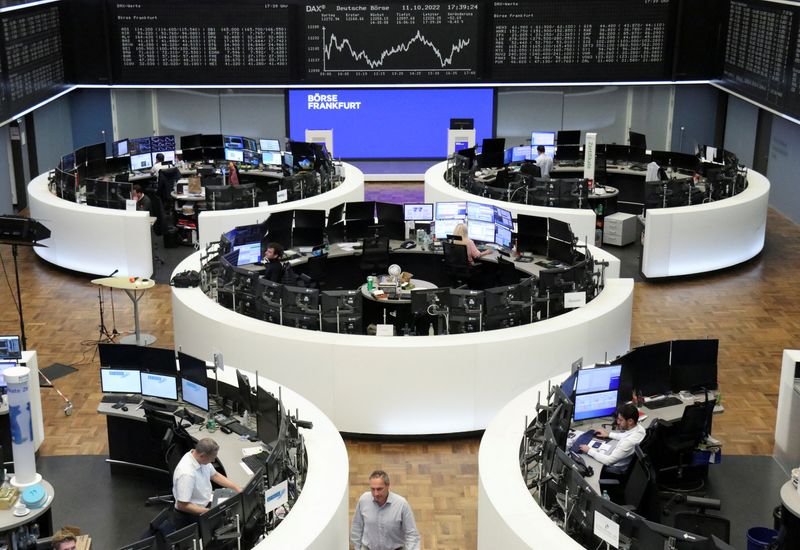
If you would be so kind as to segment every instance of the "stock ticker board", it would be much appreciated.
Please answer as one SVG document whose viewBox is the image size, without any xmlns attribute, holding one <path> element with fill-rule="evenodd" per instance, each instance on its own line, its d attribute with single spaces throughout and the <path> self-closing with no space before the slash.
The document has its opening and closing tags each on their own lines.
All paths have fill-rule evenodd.
<svg viewBox="0 0 800 550">
<path fill-rule="evenodd" d="M 289 52 L 289 30 L 290 22 L 288 5 L 247 0 L 231 3 L 205 0 L 186 2 L 182 0 L 136 0 L 129 2 L 113 1 L 110 9 L 114 80 L 118 82 L 131 83 L 211 83 L 250 83 L 283 82 L 290 78 Z"/>
<path fill-rule="evenodd" d="M 313 4 L 304 6 L 305 66 L 306 79 L 315 82 L 343 82 L 355 80 L 370 82 L 474 81 L 479 75 L 478 63 L 481 46 L 479 42 L 480 19 L 478 2 L 440 4 L 434 3 L 405 4 L 399 3 Z"/>
</svg>

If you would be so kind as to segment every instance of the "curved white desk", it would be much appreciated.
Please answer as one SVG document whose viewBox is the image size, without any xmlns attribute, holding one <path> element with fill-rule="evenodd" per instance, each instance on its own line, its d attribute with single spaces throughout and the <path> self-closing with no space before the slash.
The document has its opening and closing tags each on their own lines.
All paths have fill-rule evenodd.
<svg viewBox="0 0 800 550">
<path fill-rule="evenodd" d="M 106 276 L 118 269 L 117 275 L 127 277 L 150 277 L 153 272 L 150 215 L 143 211 L 131 211 L 110 209 L 79 204 L 62 199 L 50 192 L 48 188 L 48 172 L 33 179 L 27 187 L 30 217 L 38 220 L 51 231 L 51 237 L 41 242 L 47 247 L 33 247 L 36 254 L 43 259 L 58 266 L 84 273 Z"/>
<path fill-rule="evenodd" d="M 408 337 L 382 337 L 326 333 L 281 326 L 240 315 L 213 302 L 199 288 L 173 289 L 173 320 L 176 347 L 196 357 L 211 358 L 214 351 L 222 351 L 226 361 L 295 389 L 321 409 L 342 432 L 365 434 L 437 434 L 470 432 L 484 429 L 495 414 L 520 390 L 556 373 L 582 356 L 584 362 L 596 362 L 626 352 L 630 342 L 633 283 L 631 279 L 608 279 L 604 290 L 583 308 L 534 324 L 473 334 Z M 180 263 L 175 272 L 199 268 L 199 253 Z"/>
<path fill-rule="evenodd" d="M 574 234 L 580 243 L 586 242 L 595 243 L 595 228 L 596 216 L 593 210 L 587 209 L 548 207 L 514 203 L 483 197 L 479 197 L 466 191 L 454 187 L 444 179 L 447 164 L 446 160 L 433 166 L 425 173 L 424 182 L 425 202 L 465 201 L 475 201 L 500 207 L 510 211 L 515 217 L 521 214 L 526 215 L 554 218 L 569 223 Z"/>
<path fill-rule="evenodd" d="M 482 437 L 479 452 L 478 507 L 478 550 L 493 550 L 499 548 L 510 550 L 537 548 L 567 550 L 579 550 L 583 548 L 556 525 L 537 504 L 527 488 L 520 469 L 519 460 L 519 449 L 524 434 L 526 415 L 529 420 L 536 416 L 537 395 L 547 396 L 548 387 L 547 376 L 542 376 L 539 383 L 514 398 L 493 418 Z M 549 379 L 553 383 L 560 383 L 568 376 L 568 371 Z"/>
<path fill-rule="evenodd" d="M 322 194 L 295 201 L 291 201 L 273 205 L 231 210 L 207 211 L 199 213 L 199 245 L 204 248 L 208 243 L 218 241 L 222 234 L 238 226 L 256 224 L 264 221 L 271 213 L 295 209 L 328 209 L 344 202 L 353 202 L 364 201 L 364 175 L 362 171 L 349 164 L 343 164 L 345 178 L 336 188 Z"/>
<path fill-rule="evenodd" d="M 737 195 L 714 202 L 688 206 L 647 210 L 641 270 L 645 277 L 666 277 L 702 273 L 733 266 L 753 258 L 764 248 L 770 183 L 763 175 L 747 169 L 747 188 Z"/>
</svg>

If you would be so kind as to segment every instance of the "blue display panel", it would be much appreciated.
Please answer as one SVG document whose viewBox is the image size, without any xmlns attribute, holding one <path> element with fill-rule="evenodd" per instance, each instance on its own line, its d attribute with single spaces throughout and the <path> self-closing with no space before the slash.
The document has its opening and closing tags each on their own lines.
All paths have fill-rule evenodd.
<svg viewBox="0 0 800 550">
<path fill-rule="evenodd" d="M 477 142 L 493 136 L 494 93 L 492 89 L 429 89 L 369 90 L 347 89 L 289 90 L 289 122 L 291 140 L 305 141 L 305 129 L 333 129 L 334 150 L 338 158 L 445 158 L 447 154 L 447 134 L 451 118 L 474 118 Z"/>
</svg>

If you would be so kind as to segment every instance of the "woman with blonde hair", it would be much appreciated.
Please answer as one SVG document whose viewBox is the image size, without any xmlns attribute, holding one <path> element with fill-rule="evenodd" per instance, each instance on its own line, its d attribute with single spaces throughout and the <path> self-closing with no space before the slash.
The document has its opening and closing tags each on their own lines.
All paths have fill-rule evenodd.
<svg viewBox="0 0 800 550">
<path fill-rule="evenodd" d="M 463 223 L 459 223 L 454 229 L 452 234 L 461 237 L 461 240 L 454 240 L 455 245 L 456 244 L 462 245 L 467 247 L 467 255 L 470 266 L 474 263 L 474 260 L 491 253 L 491 250 L 480 251 L 472 240 L 468 236 L 467 224 Z"/>
</svg>

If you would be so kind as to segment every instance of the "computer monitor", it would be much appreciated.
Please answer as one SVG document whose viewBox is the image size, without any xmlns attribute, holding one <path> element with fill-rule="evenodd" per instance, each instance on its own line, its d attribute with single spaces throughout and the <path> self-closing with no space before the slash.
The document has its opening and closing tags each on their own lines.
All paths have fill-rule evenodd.
<svg viewBox="0 0 800 550">
<path fill-rule="evenodd" d="M 0 336 L 0 360 L 11 359 L 21 359 L 22 355 L 22 352 L 20 344 L 20 337 L 17 335 L 9 335 L 5 336 Z"/>
<path fill-rule="evenodd" d="M 197 522 L 192 524 L 171 533 L 165 536 L 166 550 L 196 550 L 199 546 L 200 536 Z"/>
<path fill-rule="evenodd" d="M 188 149 L 194 149 L 203 147 L 202 140 L 202 134 L 193 134 L 191 135 L 181 136 L 180 141 L 181 150 L 184 151 Z"/>
<path fill-rule="evenodd" d="M 110 368 L 100 368 L 101 391 L 104 393 L 113 393 L 136 394 L 141 393 L 141 374 L 139 370 Z"/>
<path fill-rule="evenodd" d="M 556 142 L 559 146 L 566 145 L 579 145 L 581 141 L 581 130 L 558 130 L 556 137 Z"/>
<path fill-rule="evenodd" d="M 472 221 L 469 222 L 467 227 L 468 231 L 468 237 L 474 241 L 487 242 L 494 242 L 495 234 L 495 223 Z"/>
<path fill-rule="evenodd" d="M 513 219 L 512 215 L 510 211 L 496 206 L 493 207 L 494 212 L 493 221 L 497 224 L 501 225 L 509 229 L 513 229 Z"/>
<path fill-rule="evenodd" d="M 520 252 L 526 252 L 541 255 L 547 255 L 547 236 L 548 218 L 536 216 L 518 215 L 517 222 L 517 250 Z"/>
<path fill-rule="evenodd" d="M 158 550 L 157 541 L 155 537 L 149 537 L 139 541 L 126 545 L 117 549 L 118 550 Z"/>
<path fill-rule="evenodd" d="M 609 365 L 607 366 L 597 366 L 593 368 L 586 368 L 578 370 L 578 375 L 575 390 L 576 395 L 613 390 L 617 390 L 619 388 L 622 365 Z"/>
<path fill-rule="evenodd" d="M 474 118 L 450 118 L 450 123 L 449 128 L 455 130 L 465 130 L 474 129 Z"/>
<path fill-rule="evenodd" d="M 128 141 L 128 145 L 129 151 L 132 156 L 152 152 L 151 143 L 151 137 L 141 137 L 139 138 L 130 138 Z"/>
<path fill-rule="evenodd" d="M 605 417 L 613 415 L 617 407 L 618 399 L 618 388 L 613 390 L 603 391 L 592 393 L 576 394 L 574 398 L 574 409 L 573 420 L 576 421 Z"/>
<path fill-rule="evenodd" d="M 282 157 L 280 152 L 269 151 L 265 151 L 261 153 L 261 161 L 264 165 L 271 166 L 280 166 L 282 162 Z"/>
<path fill-rule="evenodd" d="M 319 309 L 319 302 L 320 290 L 311 288 L 284 285 L 282 298 L 284 313 L 291 312 L 317 314 Z"/>
<path fill-rule="evenodd" d="M 242 371 L 236 370 L 237 383 L 238 387 L 238 401 L 242 410 L 253 412 L 257 411 L 256 397 L 251 390 L 251 386 L 248 377 L 241 372 Z"/>
<path fill-rule="evenodd" d="M 506 248 L 511 248 L 512 240 L 512 235 L 513 235 L 511 230 L 501 225 L 495 225 L 495 233 L 494 242 L 499 245 Z"/>
<path fill-rule="evenodd" d="M 128 140 L 127 138 L 113 142 L 112 147 L 112 157 L 123 157 L 129 155 Z"/>
<path fill-rule="evenodd" d="M 236 522 L 236 516 L 243 517 L 242 501 L 241 492 L 223 501 L 198 517 L 197 521 L 203 548 L 213 548 L 212 543 L 216 531 L 225 526 Z"/>
<path fill-rule="evenodd" d="M 174 153 L 176 148 L 175 135 L 163 135 L 159 136 L 151 136 L 151 153 L 157 153 L 161 152 L 164 153 L 170 152 Z"/>
<path fill-rule="evenodd" d="M 411 204 L 404 204 L 404 221 L 433 221 L 433 203 L 413 203 Z"/>
<path fill-rule="evenodd" d="M 283 292 L 283 285 L 263 278 L 260 278 L 257 283 L 257 290 L 258 296 L 268 304 L 272 306 L 279 306 L 281 303 Z"/>
<path fill-rule="evenodd" d="M 172 400 L 177 400 L 177 377 L 173 376 L 148 372 L 140 372 L 142 395 L 146 396 Z"/>
<path fill-rule="evenodd" d="M 244 524 L 250 523 L 255 516 L 263 515 L 264 483 L 263 469 L 259 469 L 254 474 L 242 490 L 243 520 Z"/>
<path fill-rule="evenodd" d="M 100 343 L 98 346 L 98 353 L 101 366 L 139 368 L 141 364 L 141 359 L 142 351 L 146 348 L 133 344 L 124 344 Z"/>
<path fill-rule="evenodd" d="M 321 330 L 325 332 L 345 334 L 363 334 L 363 318 L 359 311 L 354 313 L 341 313 L 338 315 L 323 315 L 321 326 Z"/>
<path fill-rule="evenodd" d="M 554 239 L 558 239 L 564 242 L 570 243 L 574 243 L 574 235 L 569 224 L 569 223 L 553 218 L 548 218 L 548 236 Z"/>
<path fill-rule="evenodd" d="M 259 139 L 259 147 L 262 152 L 280 152 L 281 150 L 280 139 L 263 139 Z"/>
<path fill-rule="evenodd" d="M 178 361 L 181 377 L 192 381 L 203 386 L 206 386 L 208 381 L 208 367 L 205 361 L 182 352 L 178 352 Z"/>
<path fill-rule="evenodd" d="M 261 263 L 262 253 L 262 246 L 260 241 L 257 242 L 253 242 L 233 247 L 233 251 L 238 253 L 236 261 L 236 265 L 239 266 Z"/>
<path fill-rule="evenodd" d="M 0 388 L 4 388 L 8 386 L 5 380 L 4 374 L 7 369 L 18 366 L 18 363 L 15 361 L 2 361 L 0 364 Z"/>
<path fill-rule="evenodd" d="M 343 290 L 321 291 L 321 301 L 322 313 L 324 316 L 348 313 L 362 312 L 363 295 L 359 289 L 352 290 Z"/>
<path fill-rule="evenodd" d="M 529 285 L 521 284 L 513 284 L 489 288 L 485 290 L 485 310 L 487 315 L 502 315 L 511 310 L 517 310 L 528 305 L 530 300 L 530 294 L 531 290 Z"/>
<path fill-rule="evenodd" d="M 442 202 L 436 203 L 435 212 L 435 234 L 438 239 L 445 239 L 447 235 L 452 234 L 456 226 L 466 220 L 467 214 L 467 204 L 464 200 L 459 202 Z"/>
<path fill-rule="evenodd" d="M 224 151 L 225 160 L 235 162 L 244 162 L 244 150 L 241 149 L 225 148 Z"/>
<path fill-rule="evenodd" d="M 637 348 L 613 361 L 623 366 L 622 370 L 620 390 L 623 398 L 630 399 L 633 392 L 646 396 L 660 395 L 668 393 L 671 387 L 671 376 L 669 360 L 669 342 L 665 342 L 666 346 L 659 344 Z M 665 349 L 666 353 L 659 353 Z"/>
<path fill-rule="evenodd" d="M 69 153 L 63 156 L 62 156 L 60 164 L 61 170 L 66 172 L 75 169 L 75 153 Z"/>
<path fill-rule="evenodd" d="M 205 411 L 209 411 L 209 402 L 208 391 L 206 387 L 196 383 L 186 378 L 181 378 L 181 390 L 182 400 L 187 403 Z"/>
<path fill-rule="evenodd" d="M 526 160 L 531 160 L 535 158 L 534 150 L 529 146 L 516 146 L 509 149 L 511 153 L 510 158 L 510 163 L 517 163 L 522 162 Z"/>
<path fill-rule="evenodd" d="M 411 310 L 413 315 L 417 316 L 430 315 L 433 311 L 433 306 L 443 309 L 449 302 L 450 288 L 437 288 L 435 289 L 420 289 L 411 291 Z"/>
<path fill-rule="evenodd" d="M 629 146 L 633 148 L 646 149 L 647 147 L 646 142 L 646 138 L 645 134 L 639 133 L 632 131 L 628 131 L 629 139 Z"/>
<path fill-rule="evenodd" d="M 257 433 L 258 437 L 263 443 L 272 444 L 278 439 L 281 419 L 281 413 L 278 400 L 275 396 L 268 392 L 263 388 L 259 387 L 257 390 L 257 401 L 258 405 L 257 412 Z"/>
<path fill-rule="evenodd" d="M 548 248 L 547 254 L 548 258 L 559 261 L 567 265 L 572 265 L 574 262 L 574 249 L 572 244 L 551 238 L 547 240 Z"/>
<path fill-rule="evenodd" d="M 141 370 L 156 373 L 171 375 L 177 375 L 177 365 L 175 351 L 169 348 L 148 347 L 142 348 L 139 360 Z"/>
<path fill-rule="evenodd" d="M 673 392 L 685 391 L 696 391 L 701 389 L 712 390 L 717 389 L 718 385 L 717 376 L 719 339 L 699 339 L 697 340 L 676 340 L 672 342 L 670 375 L 670 385 Z"/>
<path fill-rule="evenodd" d="M 131 171 L 144 170 L 152 168 L 153 162 L 151 153 L 141 153 L 139 154 L 131 154 L 130 159 L 130 165 Z"/>
<path fill-rule="evenodd" d="M 531 155 L 534 160 L 538 155 L 538 146 L 542 145 L 545 149 L 545 153 L 552 158 L 555 154 L 555 139 L 556 135 L 555 132 L 534 131 L 531 135 Z"/>
</svg>

